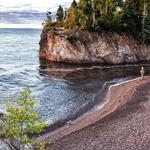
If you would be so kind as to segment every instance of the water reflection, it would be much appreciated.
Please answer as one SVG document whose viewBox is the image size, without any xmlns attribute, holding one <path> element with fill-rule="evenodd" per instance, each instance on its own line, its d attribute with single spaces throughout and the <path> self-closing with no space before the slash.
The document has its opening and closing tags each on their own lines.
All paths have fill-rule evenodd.
<svg viewBox="0 0 150 150">
<path fill-rule="evenodd" d="M 95 104 L 95 100 L 94 98 L 99 91 L 103 89 L 104 85 L 107 83 L 115 83 L 120 82 L 127 79 L 132 78 L 139 76 L 140 66 L 145 66 L 146 74 L 150 74 L 150 65 L 138 65 L 116 66 L 107 66 L 89 65 L 85 65 L 81 66 L 77 65 L 69 65 L 60 63 L 56 63 L 48 62 L 40 60 L 40 69 L 39 71 L 40 75 L 44 77 L 42 81 L 48 83 L 48 86 L 45 86 L 43 91 L 42 98 L 44 98 L 44 100 L 41 106 L 44 106 L 43 111 L 53 115 L 50 117 L 54 119 L 54 121 L 54 122 L 62 120 L 66 120 L 79 115 L 89 109 Z M 45 109 L 47 104 L 47 110 Z M 46 102 L 45 98 L 47 98 Z M 53 118 L 52 116 L 56 116 Z M 49 117 L 50 115 L 46 116 Z"/>
<path fill-rule="evenodd" d="M 149 64 L 133 65 L 125 65 L 111 66 L 93 65 L 75 65 L 60 63 L 50 62 L 42 60 L 40 60 L 40 72 L 39 70 L 40 75 L 45 76 L 69 80 L 75 83 L 78 81 L 83 82 L 88 82 L 92 80 L 92 81 L 96 79 L 105 80 L 111 80 L 116 78 L 131 77 L 135 77 L 140 75 L 140 67 L 143 66 L 144 66 L 146 71 L 146 75 L 150 74 L 150 66 Z"/>
<path fill-rule="evenodd" d="M 5 104 L 9 101 L 11 96 L 17 92 L 27 87 L 29 87 L 32 91 L 33 96 L 40 101 L 40 104 L 38 110 L 42 117 L 47 120 L 51 121 L 52 123 L 60 121 L 64 122 L 74 116 L 76 117 L 90 108 L 95 104 L 95 96 L 107 83 L 118 82 L 137 76 L 139 76 L 140 66 L 136 65 L 132 66 L 110 66 L 88 65 L 72 65 L 53 63 L 46 62 L 38 59 L 39 51 L 39 47 L 38 43 L 40 39 L 41 30 L 15 29 L 0 29 L 0 70 L 0 109 L 4 109 Z M 150 74 L 150 65 L 146 65 L 145 69 L 147 74 Z"/>
</svg>

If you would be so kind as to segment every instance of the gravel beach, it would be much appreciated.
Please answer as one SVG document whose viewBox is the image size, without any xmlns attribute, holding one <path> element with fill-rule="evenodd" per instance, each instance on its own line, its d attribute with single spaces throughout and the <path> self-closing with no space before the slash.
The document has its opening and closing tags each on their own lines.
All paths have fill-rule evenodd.
<svg viewBox="0 0 150 150">
<path fill-rule="evenodd" d="M 150 77 L 145 77 L 145 79 L 141 81 L 139 78 L 132 80 L 110 87 L 109 91 L 107 94 L 105 102 L 102 107 L 98 106 L 94 108 L 90 111 L 85 114 L 74 121 L 59 129 L 53 132 L 47 133 L 39 138 L 49 143 L 47 145 L 47 149 L 52 150 L 148 150 L 150 147 Z M 99 97 L 102 95 L 98 95 Z"/>
</svg>

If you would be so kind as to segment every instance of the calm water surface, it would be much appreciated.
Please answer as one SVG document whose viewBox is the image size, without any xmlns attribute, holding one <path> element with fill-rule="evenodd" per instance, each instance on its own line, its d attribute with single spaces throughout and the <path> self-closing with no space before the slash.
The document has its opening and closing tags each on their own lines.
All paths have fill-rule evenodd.
<svg viewBox="0 0 150 150">
<path fill-rule="evenodd" d="M 53 123 L 62 120 L 79 113 L 81 111 L 86 110 L 84 109 L 93 105 L 90 104 L 94 103 L 94 98 L 98 91 L 103 88 L 104 84 L 108 82 L 119 82 L 139 75 L 139 71 L 140 67 L 138 65 L 130 66 L 119 66 L 113 67 L 107 66 L 105 67 L 96 65 L 90 66 L 73 66 L 61 64 L 57 64 L 44 62 L 39 60 L 38 56 L 39 44 L 41 30 L 25 29 L 0 29 L 0 109 L 4 109 L 6 104 L 10 99 L 11 95 L 27 87 L 31 88 L 32 92 L 32 95 L 36 97 L 40 102 L 38 110 L 43 118 Z M 146 65 L 146 73 L 150 75 L 150 65 Z"/>
</svg>

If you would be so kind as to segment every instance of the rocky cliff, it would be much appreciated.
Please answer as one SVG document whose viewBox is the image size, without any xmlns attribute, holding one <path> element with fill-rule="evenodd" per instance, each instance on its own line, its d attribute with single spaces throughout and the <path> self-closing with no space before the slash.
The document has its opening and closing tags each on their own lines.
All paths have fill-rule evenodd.
<svg viewBox="0 0 150 150">
<path fill-rule="evenodd" d="M 150 61 L 150 46 L 141 44 L 139 41 L 135 40 L 132 36 L 127 34 L 128 33 L 105 32 L 97 33 L 99 32 L 92 32 L 92 33 L 80 31 L 81 32 L 71 33 L 59 33 L 44 32 L 41 34 L 40 49 L 40 58 L 52 61 L 70 63 L 91 63 L 112 64 L 124 64 L 131 63 L 146 62 Z"/>
</svg>

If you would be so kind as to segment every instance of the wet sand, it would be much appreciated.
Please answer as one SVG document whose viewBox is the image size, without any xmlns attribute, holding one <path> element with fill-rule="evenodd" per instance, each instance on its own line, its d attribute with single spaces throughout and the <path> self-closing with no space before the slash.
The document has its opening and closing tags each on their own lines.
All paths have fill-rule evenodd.
<svg viewBox="0 0 150 150">
<path fill-rule="evenodd" d="M 121 83 L 120 84 L 111 86 L 106 96 L 104 105 L 96 106 L 91 110 L 75 120 L 71 122 L 67 122 L 69 123 L 63 127 L 56 130 L 52 132 L 47 133 L 39 138 L 47 142 L 48 142 L 47 148 L 51 150 L 112 150 L 143 150 L 147 150 L 150 146 L 150 77 L 146 77 L 144 80 L 136 79 Z M 101 94 L 97 96 L 101 99 Z"/>
</svg>

